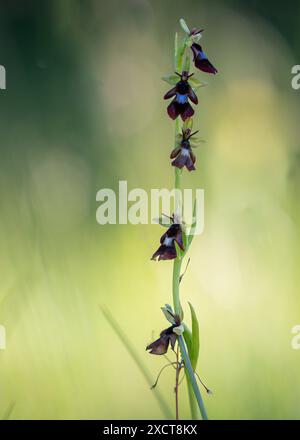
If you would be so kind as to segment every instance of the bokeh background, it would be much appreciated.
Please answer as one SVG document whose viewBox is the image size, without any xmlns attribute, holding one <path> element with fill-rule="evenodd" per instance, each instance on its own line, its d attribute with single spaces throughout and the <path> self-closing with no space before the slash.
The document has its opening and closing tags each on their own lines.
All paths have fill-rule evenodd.
<svg viewBox="0 0 300 440">
<path fill-rule="evenodd" d="M 198 92 L 200 102 L 195 122 L 207 143 L 197 151 L 197 172 L 184 176 L 184 186 L 205 189 L 205 233 L 194 240 L 191 250 L 191 264 L 182 284 L 182 300 L 185 310 L 189 299 L 196 307 L 201 329 L 201 350 L 198 372 L 215 394 L 204 399 L 211 419 L 300 419 L 300 352 L 291 348 L 291 328 L 300 322 L 299 274 L 300 254 L 300 209 L 299 92 L 291 88 L 291 67 L 300 63 L 300 2 L 249 1 L 175 0 L 84 0 L 19 1 L 1 2 L 0 27 L 0 62 L 7 70 L 7 90 L 0 92 L 1 119 L 0 202 L 0 323 L 7 328 L 7 349 L 0 351 L 0 415 L 13 401 L 15 405 L 10 417 L 15 419 L 86 418 L 164 418 L 161 410 L 137 366 L 101 313 L 99 305 L 107 307 L 129 338 L 154 379 L 166 360 L 146 354 L 145 347 L 166 324 L 159 307 L 171 299 L 171 263 L 155 263 L 149 260 L 163 231 L 156 225 L 121 225 L 101 226 L 96 223 L 96 192 L 103 187 L 117 189 L 119 180 L 127 180 L 130 188 L 172 188 L 173 174 L 168 158 L 173 138 L 173 125 L 166 115 L 162 96 L 168 86 L 159 79 L 171 71 L 174 31 L 179 30 L 178 19 L 183 16 L 190 26 L 204 27 L 203 46 L 220 73 L 214 77 L 198 76 L 209 84 Z M 174 411 L 174 373 L 170 370 L 161 378 L 159 389 Z M 190 417 L 184 383 L 181 387 L 181 416 Z"/>
</svg>

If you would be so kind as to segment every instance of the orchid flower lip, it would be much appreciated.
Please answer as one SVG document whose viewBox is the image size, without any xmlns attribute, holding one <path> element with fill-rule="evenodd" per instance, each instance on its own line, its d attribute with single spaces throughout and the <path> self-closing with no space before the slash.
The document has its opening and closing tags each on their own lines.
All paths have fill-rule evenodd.
<svg viewBox="0 0 300 440">
<path fill-rule="evenodd" d="M 174 223 L 173 219 L 173 223 L 164 234 L 160 237 L 160 246 L 153 255 L 151 259 L 155 261 L 158 257 L 158 260 L 171 260 L 177 258 L 177 252 L 175 244 L 175 241 L 181 249 L 184 250 L 182 232 L 181 225 L 178 223 Z"/>
<path fill-rule="evenodd" d="M 198 132 L 199 130 L 192 133 L 190 128 L 185 128 L 187 129 L 182 128 L 182 138 L 179 146 L 175 147 L 175 148 L 171 153 L 170 158 L 174 160 L 171 163 L 171 165 L 181 169 L 185 166 L 189 172 L 195 170 L 195 166 L 194 165 L 196 161 L 196 157 L 192 151 L 190 143 L 190 138 Z"/>
<path fill-rule="evenodd" d="M 189 156 L 190 153 L 189 152 L 188 148 L 183 148 L 182 153 L 181 151 L 182 156 Z"/>
<path fill-rule="evenodd" d="M 175 120 L 180 115 L 183 121 L 193 116 L 194 110 L 189 101 L 190 101 L 196 105 L 198 104 L 198 100 L 197 96 L 188 81 L 190 77 L 194 75 L 194 73 L 189 74 L 185 69 L 181 74 L 175 72 L 180 78 L 180 79 L 173 88 L 168 91 L 164 96 L 164 99 L 168 99 L 173 98 L 173 99 L 167 108 L 167 112 L 171 119 Z"/>
<path fill-rule="evenodd" d="M 183 95 L 179 93 L 176 94 L 176 99 L 179 104 L 184 104 L 186 103 L 188 99 L 187 95 Z"/>
<path fill-rule="evenodd" d="M 174 240 L 174 237 L 166 237 L 163 243 L 165 246 L 171 246 Z"/>
<path fill-rule="evenodd" d="M 173 329 L 178 326 L 177 324 L 173 324 L 173 325 L 162 331 L 159 338 L 150 344 L 146 347 L 146 350 L 149 350 L 150 354 L 159 355 L 163 355 L 167 353 L 170 343 L 173 351 L 178 337 L 176 333 L 173 332 Z"/>
</svg>

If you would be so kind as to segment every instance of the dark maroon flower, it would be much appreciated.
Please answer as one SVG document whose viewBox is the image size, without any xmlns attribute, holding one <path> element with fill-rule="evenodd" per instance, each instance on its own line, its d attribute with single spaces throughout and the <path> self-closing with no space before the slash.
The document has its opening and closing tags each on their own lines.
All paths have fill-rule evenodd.
<svg viewBox="0 0 300 440">
<path fill-rule="evenodd" d="M 184 70 L 180 76 L 177 72 L 176 74 L 180 77 L 180 81 L 170 90 L 164 95 L 164 99 L 169 99 L 175 96 L 175 97 L 169 105 L 167 109 L 168 115 L 174 120 L 180 115 L 184 121 L 193 115 L 194 111 L 192 107 L 189 102 L 189 98 L 194 104 L 198 104 L 198 99 L 194 91 L 188 82 L 188 80 L 193 74 L 190 75 Z"/>
<path fill-rule="evenodd" d="M 168 229 L 166 233 L 161 236 L 160 241 L 161 245 L 153 255 L 151 259 L 155 261 L 158 256 L 158 260 L 169 260 L 177 258 L 177 253 L 175 243 L 176 242 L 181 249 L 184 250 L 183 242 L 181 224 L 173 223 Z"/>
<path fill-rule="evenodd" d="M 182 130 L 182 139 L 179 146 L 171 152 L 170 158 L 173 159 L 172 164 L 174 166 L 181 169 L 185 166 L 190 171 L 195 170 L 194 163 L 195 165 L 196 157 L 192 151 L 190 143 L 190 138 L 199 131 L 192 133 L 190 129 Z"/>
<path fill-rule="evenodd" d="M 196 68 L 208 73 L 215 74 L 217 73 L 217 69 L 211 64 L 206 55 L 203 51 L 201 46 L 197 43 L 193 43 L 191 47 L 194 57 L 194 61 Z"/>
<path fill-rule="evenodd" d="M 171 344 L 171 348 L 174 350 L 176 342 L 178 335 L 182 335 L 184 331 L 184 327 L 181 323 L 181 320 L 179 316 L 174 313 L 170 305 L 166 304 L 162 309 L 164 314 L 167 319 L 172 325 L 160 333 L 160 337 L 152 343 L 147 346 L 145 350 L 150 350 L 150 354 L 161 355 L 166 353 L 169 347 L 169 344 Z"/>
<path fill-rule="evenodd" d="M 177 326 L 176 324 L 175 324 L 164 330 L 160 333 L 160 337 L 155 341 L 147 346 L 145 350 L 150 350 L 150 354 L 161 355 L 166 354 L 168 350 L 169 346 L 170 342 L 171 343 L 171 347 L 174 351 L 174 349 L 178 335 L 177 334 L 173 332 L 173 328 Z"/>
</svg>

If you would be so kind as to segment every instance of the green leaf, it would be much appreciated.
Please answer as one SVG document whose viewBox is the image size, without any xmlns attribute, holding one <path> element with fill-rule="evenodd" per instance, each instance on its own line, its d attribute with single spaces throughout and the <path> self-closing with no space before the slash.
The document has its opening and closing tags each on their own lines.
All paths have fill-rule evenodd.
<svg viewBox="0 0 300 440">
<path fill-rule="evenodd" d="M 179 73 L 181 73 L 183 69 L 183 64 L 185 51 L 187 47 L 189 38 L 184 38 L 182 41 L 181 45 L 178 47 L 177 54 L 177 58 L 176 56 L 177 62 L 176 67 L 175 71 L 176 71 Z"/>
<path fill-rule="evenodd" d="M 195 372 L 199 355 L 200 344 L 199 331 L 199 326 L 197 317 L 194 309 L 191 303 L 189 301 L 190 312 L 191 310 L 192 326 L 192 345 L 191 350 L 189 353 L 190 358 L 192 366 Z"/>
<path fill-rule="evenodd" d="M 185 250 L 186 250 L 186 249 L 188 245 L 188 237 L 185 231 L 185 227 L 187 226 L 183 225 L 182 226 L 182 232 L 183 246 Z"/>
<path fill-rule="evenodd" d="M 163 76 L 162 79 L 164 81 L 171 85 L 176 85 L 176 83 L 181 79 L 175 74 L 171 74 L 169 75 Z"/>
<path fill-rule="evenodd" d="M 190 79 L 189 77 L 189 82 L 192 88 L 195 89 L 200 88 L 198 87 L 203 87 L 207 85 L 207 83 L 199 81 L 197 78 L 193 77 L 191 77 Z"/>
<path fill-rule="evenodd" d="M 184 312 L 182 307 L 180 303 L 180 314 L 179 312 L 180 319 L 181 323 L 182 322 L 184 318 Z M 184 326 L 184 323 L 183 324 Z"/>
<path fill-rule="evenodd" d="M 190 329 L 189 329 L 185 323 L 183 323 L 184 327 L 184 331 L 183 336 L 188 349 L 188 352 L 189 354 L 192 350 L 192 333 Z"/>
<path fill-rule="evenodd" d="M 195 376 L 188 353 L 186 349 L 186 345 L 184 341 L 184 337 L 179 335 L 178 340 L 178 341 L 187 376 L 187 380 L 191 385 L 192 391 L 197 401 L 198 406 L 203 420 L 208 420 L 207 414 L 205 408 L 201 394 Z M 195 415 L 194 411 L 192 415 Z M 191 395 L 189 391 L 189 396 Z"/>
<path fill-rule="evenodd" d="M 183 70 L 187 72 L 189 72 L 190 68 L 190 55 L 188 54 L 186 54 L 184 65 L 184 66 Z"/>
<path fill-rule="evenodd" d="M 186 32 L 189 36 L 190 32 L 190 31 L 184 19 L 182 17 L 179 21 L 182 28 L 184 32 Z"/>
</svg>

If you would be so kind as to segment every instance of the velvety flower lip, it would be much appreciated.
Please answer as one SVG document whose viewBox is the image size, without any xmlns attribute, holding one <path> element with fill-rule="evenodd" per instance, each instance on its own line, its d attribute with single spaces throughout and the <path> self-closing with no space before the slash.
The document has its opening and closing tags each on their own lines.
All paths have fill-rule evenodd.
<svg viewBox="0 0 300 440">
<path fill-rule="evenodd" d="M 174 313 L 171 307 L 167 303 L 164 308 L 162 306 L 162 311 L 167 319 L 172 325 L 160 333 L 160 337 L 152 343 L 147 346 L 145 350 L 150 350 L 150 354 L 161 355 L 165 354 L 169 347 L 170 343 L 172 350 L 174 350 L 178 335 L 184 331 L 184 327 L 182 326 L 180 317 Z"/>
<path fill-rule="evenodd" d="M 192 151 L 190 143 L 190 139 L 193 135 L 197 133 L 198 131 L 191 133 L 191 129 L 187 129 L 182 131 L 182 139 L 179 147 L 175 148 L 171 153 L 170 158 L 175 160 L 172 161 L 172 166 L 182 169 L 185 165 L 189 172 L 196 169 L 194 165 L 196 161 L 196 157 Z"/>
<path fill-rule="evenodd" d="M 177 253 L 175 243 L 176 242 L 181 249 L 184 250 L 183 242 L 181 224 L 173 223 L 164 234 L 160 237 L 160 245 L 156 252 L 152 256 L 151 260 L 156 260 L 158 257 L 158 260 L 171 260 L 177 258 Z"/>
<path fill-rule="evenodd" d="M 218 72 L 217 70 L 211 63 L 208 59 L 206 55 L 203 51 L 201 46 L 197 43 L 193 43 L 191 47 L 194 57 L 194 63 L 196 67 L 197 68 L 207 73 L 215 74 Z"/>
<path fill-rule="evenodd" d="M 164 99 L 174 98 L 167 108 L 168 115 L 174 120 L 180 115 L 183 121 L 194 115 L 194 110 L 188 101 L 191 100 L 194 104 L 198 104 L 198 99 L 194 91 L 187 80 L 194 74 L 189 75 L 187 71 L 183 71 L 181 75 L 176 72 L 180 79 L 175 86 L 164 95 Z"/>
<path fill-rule="evenodd" d="M 176 324 L 175 324 L 162 331 L 159 338 L 152 343 L 147 346 L 146 349 L 150 351 L 150 354 L 161 355 L 166 354 L 168 350 L 169 346 L 170 343 L 171 345 L 172 350 L 174 350 L 178 335 L 172 331 L 176 326 Z"/>
</svg>

